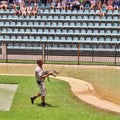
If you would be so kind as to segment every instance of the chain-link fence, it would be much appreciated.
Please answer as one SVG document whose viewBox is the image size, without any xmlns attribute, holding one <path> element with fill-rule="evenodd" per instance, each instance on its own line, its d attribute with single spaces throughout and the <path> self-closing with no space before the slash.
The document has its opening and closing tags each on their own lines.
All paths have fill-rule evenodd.
<svg viewBox="0 0 120 120">
<path fill-rule="evenodd" d="M 62 64 L 84 64 L 109 65 L 119 65 L 120 63 L 120 44 L 97 44 L 75 43 L 61 43 L 63 44 L 57 43 L 43 43 L 45 44 L 37 43 L 7 43 L 5 48 L 5 46 L 1 44 L 0 54 L 0 58 L 1 62 L 10 62 L 29 63 L 33 63 L 38 59 L 43 58 L 45 63 Z"/>
</svg>

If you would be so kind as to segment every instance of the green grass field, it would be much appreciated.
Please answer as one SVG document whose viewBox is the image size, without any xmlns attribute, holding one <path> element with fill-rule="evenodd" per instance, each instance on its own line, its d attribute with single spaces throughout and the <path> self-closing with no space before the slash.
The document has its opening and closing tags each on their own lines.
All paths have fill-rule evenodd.
<svg viewBox="0 0 120 120">
<path fill-rule="evenodd" d="M 9 112 L 1 111 L 0 112 L 0 120 L 36 120 L 40 119 L 45 120 L 94 120 L 120 120 L 120 115 L 116 115 L 94 108 L 89 105 L 87 105 L 74 96 L 71 91 L 68 83 L 51 78 L 50 82 L 46 81 L 46 84 L 48 92 L 46 99 L 47 104 L 49 105 L 45 108 L 44 108 L 39 105 L 40 101 L 41 101 L 40 98 L 36 100 L 34 105 L 31 105 L 29 97 L 38 91 L 38 89 L 36 85 L 34 77 L 13 76 L 9 76 L 5 75 L 6 76 L 0 76 L 0 83 L 4 83 L 19 84 L 12 106 Z M 88 66 L 84 67 L 84 66 L 79 67 L 71 66 L 66 66 L 46 65 L 44 66 L 46 70 L 50 69 L 54 69 L 58 71 L 59 71 L 61 76 L 67 76 L 81 79 L 92 83 L 97 91 L 106 99 L 113 101 L 120 104 L 120 73 L 120 69 L 116 68 L 108 67 L 102 68 L 104 67 L 92 67 Z M 0 65 L 0 73 L 5 74 L 25 74 L 29 75 L 34 74 L 34 71 L 35 65 L 11 65 L 7 64 L 9 65 Z"/>
<path fill-rule="evenodd" d="M 0 76 L 0 83 L 4 83 L 19 84 L 19 86 L 15 96 L 14 99 L 12 106 L 9 112 L 1 111 L 0 112 L 0 120 L 39 120 L 37 119 L 46 120 L 119 120 L 120 118 L 120 116 L 105 112 L 92 107 L 83 103 L 74 96 L 71 92 L 70 87 L 68 84 L 68 83 L 62 81 L 56 80 L 52 78 L 50 82 L 47 82 L 46 80 L 46 84 L 48 92 L 46 99 L 46 101 L 48 104 L 48 106 L 44 108 L 40 106 L 40 98 L 39 98 L 36 100 L 34 105 L 31 105 L 29 97 L 38 91 L 38 89 L 35 82 L 34 77 L 30 77 L 10 76 Z"/>
</svg>

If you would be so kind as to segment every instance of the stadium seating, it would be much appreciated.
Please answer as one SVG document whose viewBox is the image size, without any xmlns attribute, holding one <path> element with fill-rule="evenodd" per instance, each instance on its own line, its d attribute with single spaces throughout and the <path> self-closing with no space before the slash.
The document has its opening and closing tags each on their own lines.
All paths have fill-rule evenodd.
<svg viewBox="0 0 120 120">
<path fill-rule="evenodd" d="M 99 14 L 95 13 L 97 12 L 93 10 L 84 10 L 74 11 L 66 10 L 68 11 L 62 10 L 63 11 L 58 10 L 54 11 L 53 9 L 44 9 L 40 11 L 37 15 L 38 16 L 21 16 L 19 17 L 15 15 L 14 14 L 13 10 L 9 10 L 3 11 L 5 10 L 0 9 L 0 43 L 1 41 L 10 42 L 46 42 L 55 42 L 62 43 L 60 42 L 70 43 L 70 42 L 74 43 L 86 44 L 85 49 L 86 50 L 91 50 L 89 43 L 90 44 L 99 44 L 97 45 L 99 49 L 100 50 L 104 50 L 102 45 L 100 44 L 104 44 L 104 43 L 112 45 L 113 44 L 120 44 L 120 29 L 119 24 L 120 26 L 119 19 L 119 14 L 118 10 L 110 11 L 107 12 L 107 16 L 103 18 L 100 18 Z M 44 7 L 42 4 L 40 8 Z M 83 47 L 79 49 L 83 50 Z"/>
</svg>

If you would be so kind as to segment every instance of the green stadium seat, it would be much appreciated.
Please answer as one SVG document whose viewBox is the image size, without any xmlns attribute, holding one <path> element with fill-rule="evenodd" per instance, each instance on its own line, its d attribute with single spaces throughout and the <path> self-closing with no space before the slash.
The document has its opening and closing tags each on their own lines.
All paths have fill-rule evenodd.
<svg viewBox="0 0 120 120">
<path fill-rule="evenodd" d="M 66 38 L 66 42 L 73 42 L 73 41 L 72 37 L 68 36 Z"/>
<path fill-rule="evenodd" d="M 20 21 L 17 21 L 15 24 L 15 26 L 21 26 L 22 25 Z"/>
<path fill-rule="evenodd" d="M 16 36 L 12 35 L 10 39 L 10 41 L 16 41 Z"/>
<path fill-rule="evenodd" d="M 7 33 L 13 33 L 13 28 L 11 28 L 9 27 L 7 31 L 9 32 Z"/>
<path fill-rule="evenodd" d="M 4 41 L 9 41 L 10 39 L 9 35 L 5 35 L 4 37 Z"/>
<path fill-rule="evenodd" d="M 14 28 L 13 34 L 14 33 L 19 33 L 18 28 Z"/>
<path fill-rule="evenodd" d="M 38 28 L 38 34 L 42 34 L 43 32 L 42 28 Z"/>
<path fill-rule="evenodd" d="M 64 26 L 63 25 L 63 23 L 62 22 L 58 22 L 57 26 L 60 27 Z"/>
<path fill-rule="evenodd" d="M 107 15 L 111 15 L 112 17 L 113 11 L 111 10 L 107 10 Z"/>
<path fill-rule="evenodd" d="M 9 21 L 5 21 L 4 25 L 9 27 L 10 25 Z"/>
<path fill-rule="evenodd" d="M 46 22 L 46 27 L 50 27 L 51 25 L 51 23 L 50 22 Z"/>
<path fill-rule="evenodd" d="M 3 41 L 4 38 L 3 35 L 0 35 L 0 41 Z"/>
<path fill-rule="evenodd" d="M 24 28 L 20 28 L 20 33 L 23 33 L 21 34 L 25 33 L 25 32 Z"/>
<path fill-rule="evenodd" d="M 38 21 L 34 21 L 33 25 L 34 23 L 34 26 L 38 27 L 40 25 Z"/>
<path fill-rule="evenodd" d="M 84 11 L 83 10 L 79 10 L 78 13 L 79 14 L 84 14 Z"/>
<path fill-rule="evenodd" d="M 86 27 L 88 27 L 86 22 L 82 22 L 82 27 L 88 28 Z"/>
<path fill-rule="evenodd" d="M 117 14 L 118 16 L 119 12 L 118 10 L 113 10 L 113 15 L 116 15 Z"/>
<path fill-rule="evenodd" d="M 6 28 L 2 28 L 1 34 L 2 33 L 7 33 L 7 29 Z"/>
<path fill-rule="evenodd" d="M 29 41 L 34 41 L 34 36 L 31 36 L 31 34 L 28 40 Z"/>
<path fill-rule="evenodd" d="M 77 19 L 82 21 L 83 19 L 82 15 L 78 15 L 77 18 Z"/>
<path fill-rule="evenodd" d="M 53 18 L 53 20 L 58 20 L 59 18 L 59 16 L 58 15 L 54 15 Z"/>
<path fill-rule="evenodd" d="M 108 37 L 105 37 L 104 41 L 105 39 L 105 43 L 110 43 L 111 41 L 111 37 L 107 36 Z"/>
<path fill-rule="evenodd" d="M 76 20 L 77 18 L 77 16 L 76 15 L 72 15 L 71 18 L 71 20 Z"/>
<path fill-rule="evenodd" d="M 85 21 L 89 20 L 89 16 L 88 15 L 84 15 L 83 18 L 84 22 Z"/>
<path fill-rule="evenodd" d="M 79 38 L 75 36 L 73 36 L 73 42 L 79 42 Z"/>
<path fill-rule="evenodd" d="M 101 43 L 105 41 L 105 38 L 103 37 L 99 37 L 99 42 Z"/>
<path fill-rule="evenodd" d="M 98 42 L 98 38 L 96 37 L 92 37 L 92 42 L 97 43 Z"/>
<path fill-rule="evenodd" d="M 39 16 L 38 14 L 35 19 L 38 20 L 42 19 L 41 18 L 40 14 Z"/>
<path fill-rule="evenodd" d="M 73 29 L 69 29 L 68 32 L 68 34 L 73 35 L 74 34 L 74 30 Z"/>
<path fill-rule="evenodd" d="M 61 34 L 61 29 L 56 29 L 56 34 Z"/>
<path fill-rule="evenodd" d="M 65 15 L 65 20 L 71 20 L 71 19 L 70 15 Z"/>
<path fill-rule="evenodd" d="M 66 34 L 68 33 L 67 29 L 62 29 L 62 34 L 68 35 Z"/>
<path fill-rule="evenodd" d="M 25 34 L 26 33 L 30 34 L 31 32 L 30 28 L 28 28 L 25 30 Z"/>
<path fill-rule="evenodd" d="M 33 26 L 33 22 L 31 21 L 29 21 L 28 24 L 28 26 Z"/>
<path fill-rule="evenodd" d="M 45 28 L 43 32 L 43 33 L 48 35 L 49 33 L 49 29 L 47 29 Z"/>
<path fill-rule="evenodd" d="M 65 27 L 69 27 L 69 22 L 64 22 L 63 26 Z"/>
<path fill-rule="evenodd" d="M 58 36 L 55 36 L 53 40 L 54 42 L 58 42 L 60 40 Z"/>
<path fill-rule="evenodd" d="M 4 26 L 4 22 L 2 21 L 0 21 L 0 26 Z"/>
<path fill-rule="evenodd" d="M 16 39 L 16 41 L 22 41 L 22 36 L 20 35 L 18 35 Z"/>
<path fill-rule="evenodd" d="M 34 41 L 38 42 L 42 39 L 41 38 L 40 36 L 36 36 L 35 40 Z"/>
<path fill-rule="evenodd" d="M 103 35 L 101 36 L 105 35 L 105 30 L 104 29 L 100 29 L 99 34 L 100 36 Z"/>
<path fill-rule="evenodd" d="M 54 39 L 52 36 L 48 36 L 48 41 L 52 42 Z"/>
<path fill-rule="evenodd" d="M 85 40 L 85 42 L 91 43 L 92 42 L 92 38 L 88 36 L 87 36 Z"/>
<path fill-rule="evenodd" d="M 74 32 L 74 34 L 78 34 L 79 35 L 80 34 L 80 30 L 79 29 L 75 29 Z"/>
<path fill-rule="evenodd" d="M 51 27 L 50 32 L 50 34 L 55 34 L 55 29 L 54 28 L 52 29 Z"/>
<path fill-rule="evenodd" d="M 85 29 L 81 29 L 81 31 L 80 35 L 84 35 L 82 36 L 87 35 L 87 33 Z"/>
<path fill-rule="evenodd" d="M 28 22 L 26 21 L 23 22 L 18 24 L 20 25 L 21 23 L 21 25 L 26 27 L 27 25 L 28 27 Z"/>
<path fill-rule="evenodd" d="M 53 20 L 53 16 L 50 14 L 49 14 L 47 19 L 49 20 Z"/>
<path fill-rule="evenodd" d="M 8 14 L 3 14 L 2 17 L 2 19 L 6 20 L 8 16 L 6 15 Z"/>
<path fill-rule="evenodd" d="M 111 36 L 112 33 L 110 29 L 107 29 L 106 31 L 106 35 L 109 36 Z"/>
<path fill-rule="evenodd" d="M 76 24 L 76 27 L 80 27 L 81 25 L 80 21 L 79 23 L 78 21 Z"/>
<path fill-rule="evenodd" d="M 75 25 L 76 27 L 75 22 L 70 22 L 69 26 L 71 27 L 75 27 Z"/>
<path fill-rule="evenodd" d="M 59 41 L 62 42 L 66 42 L 66 37 L 65 36 L 61 36 Z"/>
<path fill-rule="evenodd" d="M 47 36 L 41 36 L 41 41 L 46 42 L 47 40 Z"/>
<path fill-rule="evenodd" d="M 29 41 L 28 36 L 24 35 L 23 37 L 23 41 L 28 41 L 28 39 Z"/>
<path fill-rule="evenodd" d="M 56 22 L 52 22 L 51 25 L 53 27 L 57 27 L 57 23 Z"/>
</svg>

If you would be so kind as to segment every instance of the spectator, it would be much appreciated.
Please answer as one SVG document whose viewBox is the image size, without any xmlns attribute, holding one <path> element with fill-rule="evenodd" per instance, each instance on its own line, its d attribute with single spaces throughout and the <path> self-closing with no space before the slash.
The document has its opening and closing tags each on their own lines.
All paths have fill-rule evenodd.
<svg viewBox="0 0 120 120">
<path fill-rule="evenodd" d="M 91 4 L 90 10 L 93 9 L 95 10 L 96 4 L 96 0 L 90 0 L 90 4 Z"/>
<path fill-rule="evenodd" d="M 38 2 L 35 0 L 30 0 L 30 1 L 29 5 L 33 4 L 31 3 L 35 4 Z"/>
<path fill-rule="evenodd" d="M 103 4 L 100 11 L 100 18 L 104 17 L 106 15 L 107 9 L 106 5 L 104 4 Z"/>
<path fill-rule="evenodd" d="M 67 0 L 66 3 L 66 9 L 70 9 L 71 11 L 72 7 L 72 4 L 74 0 Z"/>
<path fill-rule="evenodd" d="M 97 0 L 97 4 L 96 2 L 97 8 L 99 10 L 101 10 L 101 0 Z"/>
<path fill-rule="evenodd" d="M 65 10 L 66 8 L 66 0 L 62 0 L 62 9 Z"/>
<path fill-rule="evenodd" d="M 31 12 L 31 15 L 37 16 L 36 15 L 38 11 L 38 7 L 36 3 L 35 3 Z"/>
<path fill-rule="evenodd" d="M 115 10 L 119 9 L 119 2 L 120 1 L 116 0 L 113 2 L 114 11 Z"/>
<path fill-rule="evenodd" d="M 56 5 L 56 0 L 52 0 L 51 6 L 49 6 L 53 9 L 55 9 Z"/>
<path fill-rule="evenodd" d="M 32 9 L 32 8 L 29 4 L 26 9 L 27 9 L 27 15 L 31 15 Z"/>
<path fill-rule="evenodd" d="M 42 2 L 46 7 L 47 3 L 47 0 L 42 0 Z"/>
<path fill-rule="evenodd" d="M 73 11 L 75 9 L 79 10 L 80 8 L 80 4 L 79 0 L 74 0 L 74 2 L 72 4 L 72 9 L 71 10 Z"/>
<path fill-rule="evenodd" d="M 0 9 L 5 9 L 5 11 L 8 7 L 8 2 L 4 0 L 5 1 L 1 1 L 0 4 Z"/>
<path fill-rule="evenodd" d="M 15 10 L 14 14 L 20 16 L 21 14 L 20 8 L 20 4 L 18 2 L 14 7 L 14 12 Z"/>
<path fill-rule="evenodd" d="M 113 10 L 113 0 L 108 0 L 107 5 L 107 10 Z"/>
<path fill-rule="evenodd" d="M 25 3 L 25 1 L 23 0 L 18 0 L 18 2 L 20 5 L 20 7 L 26 6 Z"/>
<path fill-rule="evenodd" d="M 61 2 L 59 1 L 61 0 L 57 0 L 56 4 L 56 8 L 61 10 L 62 6 Z"/>
<path fill-rule="evenodd" d="M 80 0 L 80 9 L 83 10 L 84 8 L 84 0 Z"/>
<path fill-rule="evenodd" d="M 90 0 L 85 0 L 85 7 L 83 8 L 88 9 L 90 8 Z"/>
<path fill-rule="evenodd" d="M 23 6 L 21 6 L 20 10 L 22 15 L 25 16 L 27 15 L 27 10 L 25 5 Z"/>
<path fill-rule="evenodd" d="M 119 6 L 120 9 L 120 0 L 118 0 Z"/>
<path fill-rule="evenodd" d="M 13 4 L 14 2 L 14 0 L 9 0 L 9 4 Z"/>
</svg>

